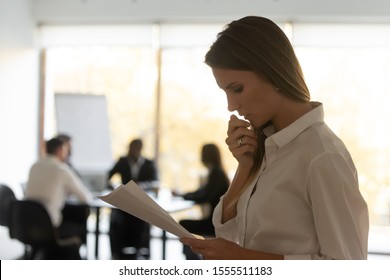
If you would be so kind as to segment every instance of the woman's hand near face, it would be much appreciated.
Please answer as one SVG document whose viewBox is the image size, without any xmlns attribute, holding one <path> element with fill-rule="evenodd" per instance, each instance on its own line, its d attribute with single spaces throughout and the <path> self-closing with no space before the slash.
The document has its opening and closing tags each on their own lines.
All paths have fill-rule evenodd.
<svg viewBox="0 0 390 280">
<path fill-rule="evenodd" d="M 229 121 L 227 134 L 229 134 L 225 141 L 233 155 L 241 165 L 244 165 L 250 167 L 253 165 L 254 154 L 257 149 L 257 137 L 255 131 L 252 129 L 250 129 L 251 125 L 248 121 L 239 119 L 236 115 L 232 115 Z M 242 145 L 238 142 L 240 138 Z"/>
</svg>

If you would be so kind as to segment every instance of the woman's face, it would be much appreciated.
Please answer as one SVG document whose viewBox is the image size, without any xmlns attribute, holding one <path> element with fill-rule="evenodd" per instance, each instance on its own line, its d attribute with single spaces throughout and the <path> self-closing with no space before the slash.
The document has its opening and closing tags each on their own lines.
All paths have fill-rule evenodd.
<svg viewBox="0 0 390 280">
<path fill-rule="evenodd" d="M 277 117 L 278 112 L 282 102 L 285 97 L 276 90 L 274 86 L 251 71 L 233 70 L 217 68 L 212 68 L 213 73 L 217 83 L 220 88 L 225 91 L 227 98 L 229 111 L 236 111 L 247 120 L 250 122 L 253 127 L 260 127 L 269 121 Z"/>
</svg>

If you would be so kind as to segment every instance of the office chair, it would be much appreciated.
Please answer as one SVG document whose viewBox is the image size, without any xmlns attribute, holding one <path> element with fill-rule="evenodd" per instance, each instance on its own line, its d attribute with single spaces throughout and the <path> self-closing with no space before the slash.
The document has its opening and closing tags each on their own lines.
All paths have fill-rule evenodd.
<svg viewBox="0 0 390 280">
<path fill-rule="evenodd" d="M 11 202 L 17 200 L 14 193 L 11 188 L 3 184 L 0 184 L 0 225 L 3 226 L 8 227 L 9 223 L 10 208 Z"/>
<path fill-rule="evenodd" d="M 69 223 L 73 225 L 71 226 L 77 227 L 80 234 L 81 235 L 79 235 L 82 241 L 82 244 L 86 245 L 87 241 L 87 233 L 88 235 L 87 223 L 90 212 L 90 206 L 86 204 L 78 204 L 66 203 L 62 211 L 63 220 L 61 221 L 64 223 Z"/>
<path fill-rule="evenodd" d="M 58 231 L 53 225 L 47 211 L 41 203 L 31 200 L 18 200 L 11 203 L 10 215 L 9 232 L 11 238 L 16 239 L 27 245 L 28 249 L 25 256 L 26 259 L 81 259 L 79 252 L 79 248 L 82 242 L 79 236 L 73 236 L 62 240 L 59 236 Z"/>
</svg>

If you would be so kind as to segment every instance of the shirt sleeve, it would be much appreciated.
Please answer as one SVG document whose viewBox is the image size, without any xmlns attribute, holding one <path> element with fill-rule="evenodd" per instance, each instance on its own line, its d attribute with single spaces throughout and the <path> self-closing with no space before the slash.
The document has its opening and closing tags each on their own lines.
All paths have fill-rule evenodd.
<svg viewBox="0 0 390 280">
<path fill-rule="evenodd" d="M 222 221 L 222 205 L 223 197 L 221 197 L 219 204 L 215 207 L 213 215 L 213 224 L 215 228 L 216 236 L 218 238 L 222 238 L 238 243 L 239 241 L 239 237 L 237 233 L 237 216 L 228 221 L 224 223 L 220 222 Z"/>
<path fill-rule="evenodd" d="M 367 251 L 368 229 L 369 227 L 367 206 L 359 190 L 357 173 L 351 159 L 340 154 L 332 153 L 326 153 L 316 158 L 309 167 L 308 190 L 308 200 L 311 205 L 315 227 L 320 246 L 320 255 L 292 256 L 285 256 L 286 259 L 292 259 L 296 258 L 305 259 L 367 259 Z"/>
<path fill-rule="evenodd" d="M 85 203 L 91 200 L 92 200 L 93 197 L 89 190 L 88 190 L 79 178 L 68 166 L 64 166 L 64 178 L 65 176 L 67 190 L 69 195 L 75 195 L 80 201 Z"/>
<path fill-rule="evenodd" d="M 114 174 L 119 173 L 120 173 L 121 167 L 122 165 L 123 167 L 123 163 L 124 159 L 121 157 L 109 171 L 108 173 L 107 180 L 109 181 Z"/>
</svg>

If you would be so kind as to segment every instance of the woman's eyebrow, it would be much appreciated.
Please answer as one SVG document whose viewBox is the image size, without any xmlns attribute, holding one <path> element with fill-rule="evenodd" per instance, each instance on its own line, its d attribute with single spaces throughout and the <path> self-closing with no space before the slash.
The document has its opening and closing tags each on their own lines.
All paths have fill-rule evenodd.
<svg viewBox="0 0 390 280">
<path fill-rule="evenodd" d="M 237 82 L 238 84 L 238 81 L 235 81 L 230 83 L 224 88 L 227 89 L 232 88 Z"/>
</svg>

